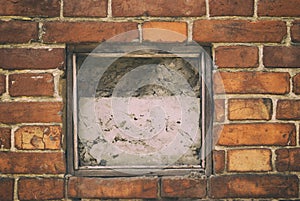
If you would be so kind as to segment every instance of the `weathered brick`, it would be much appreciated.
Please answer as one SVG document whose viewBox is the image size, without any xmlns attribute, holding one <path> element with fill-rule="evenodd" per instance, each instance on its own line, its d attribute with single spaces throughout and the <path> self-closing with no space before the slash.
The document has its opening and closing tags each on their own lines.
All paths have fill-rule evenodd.
<svg viewBox="0 0 300 201">
<path fill-rule="evenodd" d="M 275 151 L 276 155 L 276 169 L 279 171 L 300 171 L 300 149 L 298 148 L 294 148 L 296 149 L 280 149 Z"/>
<path fill-rule="evenodd" d="M 209 2 L 210 16 L 253 16 L 254 12 L 254 0 L 210 0 Z"/>
<path fill-rule="evenodd" d="M 19 48 L 9 49 L 5 48 L 0 50 L 0 67 L 6 70 L 31 69 L 52 69 L 64 67 L 65 57 L 64 49 L 57 48 L 51 49 L 53 48 L 43 49 L 35 49 Z"/>
<path fill-rule="evenodd" d="M 201 16 L 205 15 L 206 11 L 205 0 L 192 0 L 188 1 L 182 0 L 177 0 L 175 4 L 173 0 L 158 0 L 154 3 L 150 0 L 125 0 L 127 1 L 119 0 L 112 0 L 112 15 L 115 16 L 125 17 L 136 16 L 155 16 L 159 17 L 176 16 Z"/>
<path fill-rule="evenodd" d="M 202 198 L 206 196 L 206 180 L 204 179 L 197 179 L 182 177 L 165 177 L 167 178 L 162 178 L 161 185 L 161 197 L 169 197 L 188 198 Z"/>
<path fill-rule="evenodd" d="M 296 94 L 300 94 L 300 73 L 299 73 L 293 77 L 293 92 Z"/>
<path fill-rule="evenodd" d="M 228 102 L 228 116 L 229 120 L 270 120 L 272 116 L 272 99 L 262 98 L 260 99 L 230 99 Z"/>
<path fill-rule="evenodd" d="M 183 22 L 145 22 L 143 25 L 143 40 L 147 41 L 158 42 L 182 42 L 186 40 L 187 38 L 187 24 Z"/>
<path fill-rule="evenodd" d="M 157 198 L 158 188 L 158 178 L 106 178 L 108 179 L 100 178 L 95 178 L 71 177 L 69 181 L 68 188 L 68 194 L 70 198 L 145 198 L 143 199 L 150 198 Z"/>
<path fill-rule="evenodd" d="M 11 146 L 11 129 L 9 128 L 2 128 L 4 127 L 0 128 L 0 148 L 2 148 L 9 149 Z"/>
<path fill-rule="evenodd" d="M 0 73 L 0 95 L 1 95 L 6 92 L 6 76 L 5 75 L 1 75 Z"/>
<path fill-rule="evenodd" d="M 20 200 L 43 200 L 56 199 L 60 199 L 64 198 L 64 181 L 63 179 L 55 178 L 20 178 L 19 182 L 18 183 L 18 195 Z"/>
<path fill-rule="evenodd" d="M 20 16 L 41 17 L 58 17 L 60 13 L 60 1 L 58 0 L 16 0 L 12 1 L 4 0 L 0 0 L 1 7 L 0 8 L 0 15 L 16 16 Z"/>
<path fill-rule="evenodd" d="M 15 152 L 0 152 L 0 172 L 6 174 L 61 174 L 65 173 L 65 163 L 64 154 L 60 152 L 43 153 Z"/>
<path fill-rule="evenodd" d="M 266 46 L 268 47 L 264 47 L 263 54 L 263 62 L 266 67 L 295 67 L 295 68 L 299 67 L 300 59 L 299 57 L 300 53 L 300 47 L 296 46 L 287 47 L 281 46 L 283 47 L 273 46 Z"/>
<path fill-rule="evenodd" d="M 214 89 L 215 93 L 219 94 L 223 93 L 236 94 L 285 94 L 289 92 L 290 88 L 290 77 L 289 73 L 273 72 L 220 72 L 214 74 Z"/>
<path fill-rule="evenodd" d="M 292 145 L 292 146 L 296 145 L 296 129 L 294 124 L 274 123 L 255 123 L 251 124 L 227 124 L 222 127 L 215 127 L 215 137 L 218 145 L 230 146 L 259 145 L 281 146 Z"/>
<path fill-rule="evenodd" d="M 288 120 L 300 120 L 300 100 L 278 100 L 277 104 L 277 108 L 276 117 L 277 119 Z"/>
<path fill-rule="evenodd" d="M 137 23 L 131 22 L 45 22 L 43 28 L 45 32 L 43 36 L 43 42 L 52 42 L 73 43 L 96 42 L 101 42 L 105 40 L 109 39 L 125 32 L 132 31 L 124 40 L 128 41 L 132 41 L 134 39 L 138 38 Z"/>
<path fill-rule="evenodd" d="M 24 74 L 15 74 L 9 75 L 9 92 L 10 96 L 16 97 L 17 96 L 53 96 L 54 92 L 54 78 L 52 74 L 46 73 L 41 74 L 35 73 L 28 73 Z"/>
<path fill-rule="evenodd" d="M 300 15 L 300 11 L 299 9 L 300 5 L 300 1 L 298 0 L 275 0 L 277 1 L 271 0 L 259 0 L 258 3 L 258 15 L 261 16 L 284 16 L 284 17 L 288 16 L 292 16 L 297 17 Z"/>
<path fill-rule="evenodd" d="M 299 43 L 300 41 L 300 21 L 294 21 L 292 26 L 291 29 L 291 36 L 292 42 Z"/>
<path fill-rule="evenodd" d="M 0 122 L 3 123 L 49 123 L 53 122 L 60 123 L 62 122 L 62 103 L 60 102 L 9 102 L 5 103 L 4 102 L 0 103 Z"/>
<path fill-rule="evenodd" d="M 0 43 L 26 43 L 32 41 L 37 41 L 38 37 L 38 25 L 36 22 L 22 21 L 0 21 Z"/>
<path fill-rule="evenodd" d="M 258 21 L 236 20 L 198 20 L 194 22 L 193 31 L 193 40 L 200 42 L 281 42 L 286 35 L 287 31 L 286 24 L 281 21 L 270 20 L 266 21 Z"/>
<path fill-rule="evenodd" d="M 214 117 L 215 121 L 220 122 L 224 121 L 225 119 L 225 103 L 224 99 L 216 99 L 214 102 Z"/>
<path fill-rule="evenodd" d="M 221 68 L 225 67 L 226 68 L 249 68 L 258 67 L 258 63 L 259 57 L 258 52 L 258 48 L 253 46 L 223 46 L 221 47 L 217 47 L 215 50 L 215 62 L 217 66 Z"/>
<path fill-rule="evenodd" d="M 211 198 L 295 198 L 299 195 L 298 190 L 299 190 L 298 183 L 299 181 L 297 175 L 258 175 L 252 174 L 242 175 L 233 175 L 211 177 L 210 190 L 211 188 L 210 195 Z"/>
<path fill-rule="evenodd" d="M 0 195 L 1 201 L 12 201 L 14 196 L 14 179 L 4 178 L 0 178 Z"/>
<path fill-rule="evenodd" d="M 223 172 L 225 168 L 225 151 L 223 150 L 214 150 L 213 153 L 213 166 L 214 170 L 213 168 L 214 173 L 223 173 Z"/>
<path fill-rule="evenodd" d="M 234 172 L 241 172 L 264 171 L 268 171 L 272 170 L 271 163 L 271 157 L 272 155 L 271 150 L 267 149 L 239 149 L 235 150 L 228 150 L 227 153 L 227 171 Z"/>
<path fill-rule="evenodd" d="M 17 149 L 27 149 L 31 150 L 38 149 L 44 149 L 57 150 L 61 148 L 61 133 L 62 131 L 60 126 L 22 126 L 22 127 L 15 131 L 15 145 Z"/>
<path fill-rule="evenodd" d="M 74 17 L 72 16 L 79 17 L 105 17 L 107 14 L 107 0 L 84 0 L 86 1 L 78 0 L 64 0 L 64 10 L 63 15 L 69 17 Z"/>
</svg>

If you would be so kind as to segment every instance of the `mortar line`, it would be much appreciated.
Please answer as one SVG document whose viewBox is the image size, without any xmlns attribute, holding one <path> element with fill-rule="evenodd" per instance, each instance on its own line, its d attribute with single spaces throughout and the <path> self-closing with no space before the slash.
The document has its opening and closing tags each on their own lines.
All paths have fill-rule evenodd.
<svg viewBox="0 0 300 201">
<path fill-rule="evenodd" d="M 188 30 L 187 37 L 188 42 L 192 42 L 193 40 L 193 21 L 189 20 L 187 22 L 187 27 L 188 29 L 187 32 Z"/>
<path fill-rule="evenodd" d="M 210 12 L 208 11 L 210 11 L 209 8 L 209 0 L 205 0 L 206 8 L 206 16 L 209 20 L 210 16 Z"/>
<path fill-rule="evenodd" d="M 63 0 L 61 0 L 60 3 L 60 17 L 59 17 L 62 21 L 64 19 L 63 12 L 64 7 L 64 3 Z"/>
<path fill-rule="evenodd" d="M 142 43 L 143 42 L 143 38 L 144 36 L 143 35 L 143 31 L 142 24 L 138 24 L 139 40 L 139 43 Z"/>
<path fill-rule="evenodd" d="M 254 10 L 253 17 L 256 19 L 258 19 L 258 0 L 254 0 Z"/>
<path fill-rule="evenodd" d="M 18 186 L 19 178 L 18 177 L 14 179 L 14 194 L 13 198 L 15 201 L 19 200 L 18 197 Z"/>
<path fill-rule="evenodd" d="M 292 41 L 291 36 L 291 30 L 292 22 L 290 21 L 286 21 L 287 31 L 287 35 L 285 41 L 286 46 L 291 46 Z"/>
<path fill-rule="evenodd" d="M 108 0 L 107 9 L 107 18 L 112 18 L 112 0 Z"/>
</svg>

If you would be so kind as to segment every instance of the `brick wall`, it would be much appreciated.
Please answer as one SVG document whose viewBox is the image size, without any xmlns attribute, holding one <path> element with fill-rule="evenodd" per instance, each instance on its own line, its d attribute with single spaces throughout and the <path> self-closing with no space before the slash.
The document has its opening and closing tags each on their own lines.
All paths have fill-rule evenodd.
<svg viewBox="0 0 300 201">
<path fill-rule="evenodd" d="M 0 0 L 0 130 L 0 200 L 62 200 L 74 198 L 136 199 L 159 200 L 191 198 L 216 199 L 255 198 L 290 200 L 299 198 L 300 154 L 299 136 L 300 112 L 300 0 L 292 0 L 132 0 Z M 120 33 L 137 29 L 144 35 L 143 40 L 157 41 L 161 40 L 160 36 L 146 31 L 149 27 L 170 29 L 185 35 L 188 40 L 212 44 L 213 58 L 217 68 L 214 75 L 215 107 L 215 121 L 214 174 L 207 178 L 171 177 L 96 178 L 83 178 L 66 175 L 64 119 L 65 77 L 65 44 L 74 43 L 100 42 Z"/>
</svg>

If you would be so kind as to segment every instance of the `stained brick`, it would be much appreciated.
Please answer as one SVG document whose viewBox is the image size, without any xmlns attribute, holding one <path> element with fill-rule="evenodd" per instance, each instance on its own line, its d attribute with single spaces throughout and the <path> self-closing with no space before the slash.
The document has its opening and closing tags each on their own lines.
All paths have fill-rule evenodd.
<svg viewBox="0 0 300 201">
<path fill-rule="evenodd" d="M 293 77 L 293 92 L 296 94 L 300 94 L 300 73 L 299 73 Z"/>
<path fill-rule="evenodd" d="M 254 12 L 254 1 L 252 0 L 210 0 L 209 2 L 210 16 L 253 16 Z"/>
<path fill-rule="evenodd" d="M 26 43 L 32 41 L 37 41 L 38 37 L 38 25 L 36 22 L 22 21 L 0 21 L 0 43 Z"/>
<path fill-rule="evenodd" d="M 279 171 L 300 171 L 300 149 L 298 148 L 294 148 L 296 149 L 280 149 L 275 151 L 277 157 L 276 158 L 276 169 Z"/>
<path fill-rule="evenodd" d="M 228 116 L 229 120 L 270 120 L 272 116 L 272 100 L 270 99 L 230 99 L 228 102 Z"/>
<path fill-rule="evenodd" d="M 11 146 L 11 129 L 9 128 L 0 128 L 0 148 L 2 148 L 9 149 Z"/>
<path fill-rule="evenodd" d="M 0 95 L 1 95 L 6 92 L 6 76 L 5 75 L 1 75 L 0 73 Z"/>
<path fill-rule="evenodd" d="M 161 185 L 162 185 L 161 196 L 164 197 L 169 197 L 188 198 L 202 198 L 206 196 L 206 180 L 204 179 L 180 178 L 182 177 L 169 177 L 171 178 L 165 177 L 167 178 L 162 178 Z"/>
<path fill-rule="evenodd" d="M 187 38 L 187 24 L 183 22 L 147 22 L 143 24 L 143 40 L 147 41 L 158 42 L 181 42 L 186 40 Z"/>
<path fill-rule="evenodd" d="M 19 152 L 0 152 L 0 172 L 4 174 L 32 174 L 61 174 L 65 173 L 65 165 L 63 153 L 58 152 L 46 153 L 33 153 L 25 152 L 27 153 Z"/>
<path fill-rule="evenodd" d="M 277 109 L 276 117 L 277 119 L 288 120 L 300 120 L 300 100 L 278 100 L 277 105 Z"/>
<path fill-rule="evenodd" d="M 225 151 L 223 150 L 214 150 L 213 153 L 213 163 L 214 173 L 222 173 L 224 171 L 225 167 Z"/>
<path fill-rule="evenodd" d="M 300 1 L 298 0 L 275 0 L 277 1 L 271 0 L 259 0 L 258 3 L 258 15 L 261 16 L 284 16 L 282 17 L 291 16 L 297 17 L 300 15 L 300 11 L 299 9 L 300 5 Z"/>
<path fill-rule="evenodd" d="M 60 199 L 64 198 L 64 181 L 63 179 L 55 178 L 20 178 L 19 182 L 18 183 L 18 195 L 20 200 L 45 200 L 56 199 Z"/>
<path fill-rule="evenodd" d="M 61 148 L 61 133 L 62 131 L 60 126 L 22 126 L 22 127 L 15 131 L 15 145 L 17 149 L 23 149 L 27 150 L 27 149 L 31 150 L 38 149 L 44 149 L 57 150 Z"/>
<path fill-rule="evenodd" d="M 14 196 L 14 179 L 2 178 L 0 178 L 0 195 L 1 201 L 12 201 Z"/>
<path fill-rule="evenodd" d="M 71 177 L 69 181 L 68 188 L 68 194 L 70 198 L 145 198 L 143 199 L 150 198 L 157 198 L 158 188 L 158 178 L 110 178 L 106 179 L 102 178 L 89 178 Z"/>
<path fill-rule="evenodd" d="M 289 73 L 273 72 L 221 72 L 214 74 L 214 91 L 218 94 L 222 93 L 237 94 L 285 94 L 289 92 L 290 88 L 290 77 Z"/>
<path fill-rule="evenodd" d="M 291 36 L 292 42 L 299 43 L 300 41 L 300 21 L 294 21 L 292 26 L 291 29 Z"/>
<path fill-rule="evenodd" d="M 69 17 L 74 17 L 72 16 L 79 17 L 105 17 L 107 14 L 107 0 L 83 0 L 85 1 L 79 0 L 64 0 L 64 10 L 63 15 Z"/>
<path fill-rule="evenodd" d="M 10 96 L 16 97 L 17 96 L 53 96 L 54 92 L 54 78 L 52 74 L 45 73 L 43 74 L 31 73 L 28 73 L 24 74 L 15 74 L 9 75 L 9 92 Z"/>
<path fill-rule="evenodd" d="M 220 176 L 212 177 L 210 185 L 211 193 L 211 198 L 297 198 L 299 189 L 298 184 L 299 181 L 297 175 L 256 175 L 252 174 L 242 175 L 232 175 Z"/>
<path fill-rule="evenodd" d="M 235 150 L 228 150 L 227 155 L 227 171 L 240 172 L 264 171 L 268 171 L 272 170 L 271 163 L 271 150 L 267 149 L 237 149 Z"/>
<path fill-rule="evenodd" d="M 125 17 L 136 16 L 156 16 L 160 17 L 175 16 L 201 16 L 205 15 L 206 11 L 205 0 L 192 0 L 188 1 L 182 0 L 177 0 L 175 4 L 173 0 L 158 0 L 154 3 L 150 0 L 112 0 L 112 15 L 115 16 Z"/>
<path fill-rule="evenodd" d="M 259 145 L 281 146 L 292 145 L 296 145 L 296 129 L 294 124 L 274 123 L 255 123 L 251 124 L 227 124 L 223 126 L 215 128 L 215 139 L 219 145 L 230 146 Z"/>
<path fill-rule="evenodd" d="M 294 67 L 296 68 L 300 66 L 300 57 L 299 59 L 300 51 L 300 47 L 296 46 L 287 47 L 281 46 L 283 47 L 273 46 L 266 46 L 268 47 L 264 47 L 264 49 L 263 62 L 266 67 Z"/>
<path fill-rule="evenodd" d="M 58 17 L 60 13 L 60 1 L 58 0 L 50 0 L 52 1 L 46 0 L 16 0 L 12 1 L 4 0 L 0 0 L 0 15 L 17 16 L 23 16 L 38 17 L 36 16 L 45 17 Z"/>
<path fill-rule="evenodd" d="M 235 20 L 198 20 L 194 22 L 193 31 L 193 40 L 200 42 L 281 42 L 286 35 L 286 26 L 285 22 L 272 20 L 273 21 L 259 21 Z"/>
<path fill-rule="evenodd" d="M 59 68 L 63 67 L 65 59 L 64 51 L 66 50 L 58 48 L 50 49 L 37 49 L 17 48 L 13 48 L 9 49 L 5 48 L 4 49 L 0 49 L 0 68 L 2 68 L 6 70 L 20 69 L 52 69 Z"/>
<path fill-rule="evenodd" d="M 218 67 L 223 68 L 223 67 L 228 68 L 249 68 L 258 67 L 258 62 L 259 58 L 258 53 L 258 49 L 257 47 L 249 46 L 225 46 L 221 47 L 217 47 L 215 51 L 215 62 Z"/>
<path fill-rule="evenodd" d="M 62 103 L 60 102 L 9 102 L 5 103 L 4 102 L 0 103 L 0 122 L 3 123 L 49 123 L 54 122 L 61 123 L 62 121 Z"/>
<path fill-rule="evenodd" d="M 214 113 L 215 111 L 214 117 L 215 121 L 220 122 L 224 121 L 225 119 L 225 103 L 224 99 L 216 99 L 214 102 Z"/>
<path fill-rule="evenodd" d="M 137 23 L 129 22 L 45 22 L 43 28 L 45 31 L 45 33 L 43 36 L 43 42 L 52 42 L 73 43 L 96 42 L 100 42 L 109 39 L 125 32 L 136 30 L 125 36 L 126 37 L 125 41 L 131 41 L 138 38 Z"/>
</svg>

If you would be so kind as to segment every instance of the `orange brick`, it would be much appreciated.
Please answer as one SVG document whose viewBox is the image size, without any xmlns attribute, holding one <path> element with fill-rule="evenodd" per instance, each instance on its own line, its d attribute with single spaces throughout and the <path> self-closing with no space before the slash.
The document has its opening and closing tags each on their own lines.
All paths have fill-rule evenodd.
<svg viewBox="0 0 300 201">
<path fill-rule="evenodd" d="M 272 152 L 268 149 L 240 149 L 238 150 L 228 150 L 227 155 L 227 170 L 231 172 L 241 172 L 264 171 L 268 171 L 272 170 L 271 163 L 271 158 Z"/>
<path fill-rule="evenodd" d="M 270 120 L 272 116 L 272 100 L 270 99 L 230 99 L 228 102 L 228 116 L 229 120 Z"/>
<path fill-rule="evenodd" d="M 277 109 L 276 117 L 277 119 L 288 120 L 300 120 L 300 100 L 278 100 L 277 105 Z"/>
<path fill-rule="evenodd" d="M 183 22 L 145 22 L 143 25 L 143 40 L 147 41 L 158 42 L 182 42 L 186 40 L 187 38 L 187 24 Z"/>
<path fill-rule="evenodd" d="M 277 1 L 271 0 L 259 0 L 258 3 L 258 15 L 261 16 L 277 16 L 284 17 L 291 16 L 298 17 L 300 14 L 300 8 L 299 10 L 300 5 L 300 1 L 298 0 L 275 0 Z"/>
</svg>

